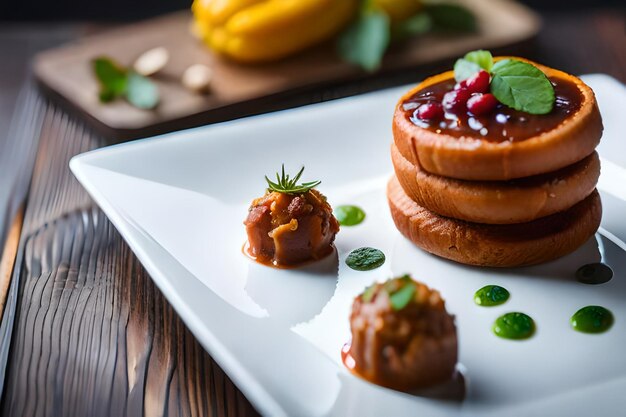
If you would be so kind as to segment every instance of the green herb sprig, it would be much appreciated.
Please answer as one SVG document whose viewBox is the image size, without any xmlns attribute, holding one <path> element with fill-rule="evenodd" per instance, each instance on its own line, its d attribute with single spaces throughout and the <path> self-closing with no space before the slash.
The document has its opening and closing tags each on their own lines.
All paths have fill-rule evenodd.
<svg viewBox="0 0 626 417">
<path fill-rule="evenodd" d="M 389 294 L 389 298 L 392 308 L 397 311 L 401 310 L 407 306 L 414 297 L 417 290 L 417 287 L 415 283 L 408 274 L 388 281 L 384 285 L 385 289 Z"/>
<path fill-rule="evenodd" d="M 495 63 L 490 52 L 482 50 L 478 50 L 469 53 L 456 61 L 454 68 L 455 79 L 460 82 L 470 77 L 482 69 L 490 73 L 491 77 L 490 91 L 498 101 L 514 109 L 532 114 L 546 114 L 552 111 L 555 101 L 555 95 L 554 88 L 549 80 L 543 72 L 533 65 L 519 60 L 511 59 L 501 60 Z"/>
<path fill-rule="evenodd" d="M 276 182 L 272 182 L 266 175 L 265 178 L 268 184 L 268 190 L 271 191 L 287 194 L 302 194 L 307 192 L 319 185 L 322 181 L 314 181 L 297 184 L 304 170 L 304 165 L 292 180 L 289 175 L 285 173 L 285 168 L 283 163 L 281 175 L 276 172 Z"/>
<path fill-rule="evenodd" d="M 361 298 L 365 303 L 371 302 L 378 288 L 381 287 L 388 295 L 391 306 L 395 311 L 399 311 L 405 308 L 414 298 L 417 291 L 417 285 L 408 274 L 400 277 L 390 279 L 381 285 L 375 283 L 366 288 L 366 290 L 362 293 Z"/>
<path fill-rule="evenodd" d="M 101 56 L 93 59 L 92 64 L 94 74 L 99 83 L 100 87 L 99 98 L 102 103 L 107 103 L 123 96 L 132 105 L 141 109 L 151 109 L 157 106 L 160 99 L 158 89 L 155 83 L 148 78 L 124 67 L 110 58 L 105 56 Z"/>
<path fill-rule="evenodd" d="M 377 70 L 380 66 L 384 55 L 391 43 L 405 40 L 409 38 L 433 31 L 456 32 L 472 32 L 476 30 L 477 26 L 476 18 L 471 11 L 457 4 L 451 3 L 441 3 L 425 4 L 421 10 L 403 21 L 392 23 L 388 15 L 371 0 L 362 0 L 358 14 L 354 21 L 340 35 L 337 41 L 337 50 L 340 57 L 344 60 L 370 72 Z"/>
</svg>

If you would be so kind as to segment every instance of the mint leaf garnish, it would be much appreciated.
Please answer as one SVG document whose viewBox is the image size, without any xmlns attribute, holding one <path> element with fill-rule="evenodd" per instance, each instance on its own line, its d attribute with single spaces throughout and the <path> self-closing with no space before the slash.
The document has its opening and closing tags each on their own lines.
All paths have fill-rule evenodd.
<svg viewBox="0 0 626 417">
<path fill-rule="evenodd" d="M 465 60 L 478 64 L 481 68 L 489 72 L 492 70 L 493 64 L 493 59 L 492 55 L 489 51 L 483 50 L 478 50 L 467 53 L 464 57 Z"/>
<path fill-rule="evenodd" d="M 389 297 L 392 308 L 397 311 L 401 310 L 407 306 L 414 297 L 416 290 L 416 285 L 412 280 L 404 281 L 404 285 L 398 290 L 390 295 Z"/>
<path fill-rule="evenodd" d="M 456 60 L 454 67 L 454 76 L 456 81 L 459 82 L 469 78 L 476 73 L 480 71 L 481 67 L 476 63 L 467 60 L 463 58 Z"/>
<path fill-rule="evenodd" d="M 555 100 L 554 88 L 544 73 L 533 65 L 521 61 L 508 59 L 497 62 L 492 69 L 491 93 L 502 103 L 517 110 L 533 114 L 546 114 L 552 111 Z"/>
<path fill-rule="evenodd" d="M 401 21 L 391 24 L 390 19 L 383 7 L 372 0 L 361 0 L 360 10 L 356 18 L 340 36 L 337 41 L 337 50 L 340 57 L 344 60 L 371 72 L 379 68 L 383 57 L 391 41 L 399 41 L 434 30 L 441 30 L 462 32 L 477 30 L 476 18 L 470 10 L 455 4 L 438 4 L 426 5 L 420 12 Z"/>
<path fill-rule="evenodd" d="M 346 61 L 359 66 L 368 71 L 373 71 L 379 68 L 384 54 L 390 41 L 390 24 L 389 17 L 383 12 L 366 7 L 358 16 L 356 20 L 342 33 L 338 40 L 337 46 L 339 55 Z"/>
<path fill-rule="evenodd" d="M 432 20 L 435 29 L 454 31 L 462 31 L 466 32 L 475 31 L 477 27 L 476 19 L 472 12 L 466 8 L 455 4 L 433 4 L 424 6 L 424 12 L 429 15 Z"/>
<path fill-rule="evenodd" d="M 493 66 L 493 57 L 489 51 L 482 50 L 478 50 L 467 53 L 463 58 L 457 60 L 454 67 L 455 80 L 459 82 L 471 77 L 482 69 L 490 72 Z"/>
<path fill-rule="evenodd" d="M 127 86 L 127 71 L 114 61 L 106 57 L 97 57 L 92 62 L 93 70 L 99 83 L 100 87 L 99 97 L 102 102 L 109 102 L 125 93 Z"/>
<path fill-rule="evenodd" d="M 92 60 L 92 65 L 95 76 L 100 86 L 99 98 L 102 103 L 110 102 L 119 97 L 125 97 L 128 102 L 134 106 L 143 109 L 152 109 L 159 103 L 159 92 L 157 86 L 149 79 L 125 68 L 110 58 L 102 56 Z"/>
<path fill-rule="evenodd" d="M 143 109 L 152 109 L 159 103 L 159 92 L 157 86 L 148 78 L 133 72 L 132 71 L 128 77 L 128 84 L 126 93 L 126 97 L 129 102 L 136 107 Z"/>
<path fill-rule="evenodd" d="M 361 297 L 362 297 L 363 302 L 368 303 L 372 300 L 377 288 L 377 284 L 375 283 L 366 288 Z"/>
<path fill-rule="evenodd" d="M 405 40 L 414 36 L 426 33 L 431 30 L 433 25 L 431 17 L 426 13 L 419 13 L 405 20 L 398 22 L 391 26 L 391 39 L 393 42 Z"/>
</svg>

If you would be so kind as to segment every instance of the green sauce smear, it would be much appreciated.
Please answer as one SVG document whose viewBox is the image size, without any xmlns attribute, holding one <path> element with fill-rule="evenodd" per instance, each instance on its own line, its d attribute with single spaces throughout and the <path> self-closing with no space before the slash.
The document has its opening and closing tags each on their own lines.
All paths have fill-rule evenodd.
<svg viewBox="0 0 626 417">
<path fill-rule="evenodd" d="M 495 334 L 501 338 L 517 340 L 529 339 L 535 332 L 535 324 L 532 318 L 525 314 L 520 312 L 510 312 L 498 317 L 495 322 L 492 329 Z"/>
<path fill-rule="evenodd" d="M 385 263 L 385 256 L 381 250 L 369 247 L 363 247 L 353 250 L 347 257 L 345 262 L 352 269 L 360 271 L 368 271 L 379 267 Z"/>
<path fill-rule="evenodd" d="M 611 268 L 607 265 L 602 263 L 593 263 L 582 266 L 576 272 L 576 279 L 580 282 L 585 284 L 596 285 L 605 283 L 611 280 L 613 276 L 613 272 Z"/>
<path fill-rule="evenodd" d="M 510 295 L 509 291 L 502 287 L 495 285 L 487 285 L 476 291 L 474 295 L 474 301 L 477 305 L 489 307 L 494 306 L 500 305 L 504 303 L 509 299 Z"/>
<path fill-rule="evenodd" d="M 335 207 L 334 214 L 340 225 L 345 226 L 354 226 L 360 224 L 366 218 L 365 213 L 360 207 L 352 205 L 343 205 Z"/>
<path fill-rule="evenodd" d="M 571 317 L 570 322 L 573 329 L 585 333 L 601 333 L 610 329 L 614 321 L 613 314 L 605 307 L 591 305 L 593 306 L 587 306 L 580 309 Z"/>
</svg>

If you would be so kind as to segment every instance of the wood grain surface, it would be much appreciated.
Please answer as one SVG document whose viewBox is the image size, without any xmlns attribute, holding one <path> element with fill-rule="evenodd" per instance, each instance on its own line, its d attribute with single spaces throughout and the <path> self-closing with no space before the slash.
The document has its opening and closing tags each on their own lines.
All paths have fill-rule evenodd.
<svg viewBox="0 0 626 417">
<path fill-rule="evenodd" d="M 357 78 L 370 78 L 364 72 L 340 59 L 337 55 L 333 44 L 326 44 L 303 52 L 287 59 L 265 65 L 240 65 L 216 55 L 189 33 L 191 12 L 180 12 L 106 32 L 36 56 L 34 71 L 39 81 L 52 92 L 56 93 L 84 115 L 102 135 L 117 138 L 136 138 L 207 123 L 221 117 L 249 107 L 262 109 L 263 99 L 282 97 L 299 89 L 318 89 L 331 83 L 343 82 Z M 539 20 L 536 14 L 525 7 L 511 0 L 458 0 L 472 10 L 478 19 L 479 31 L 469 34 L 431 33 L 406 42 L 390 50 L 385 57 L 381 71 L 386 72 L 403 70 L 457 56 L 479 47 L 493 49 L 528 40 L 539 31 Z M 153 78 L 159 87 L 162 98 L 158 107 L 152 112 L 134 108 L 122 99 L 104 106 L 97 101 L 98 85 L 92 74 L 91 61 L 95 56 L 106 55 L 129 67 L 139 55 L 149 49 L 160 46 L 167 48 L 171 55 L 168 65 Z M 196 63 L 205 64 L 213 70 L 212 94 L 204 96 L 187 91 L 179 82 L 186 67 Z"/>
<path fill-rule="evenodd" d="M 39 148 L 22 236 L 23 258 L 20 267 L 20 296 L 9 362 L 9 369 L 2 405 L 2 414 L 9 416 L 235 416 L 256 414 L 251 406 L 195 340 L 154 285 L 132 253 L 100 210 L 96 208 L 66 167 L 73 155 L 101 146 L 103 142 L 81 124 L 54 107 L 41 103 L 46 107 Z"/>
<path fill-rule="evenodd" d="M 14 266 L 16 258 L 20 235 L 23 222 L 23 216 L 24 208 L 20 207 L 10 226 L 5 243 L 4 249 L 0 255 L 0 317 L 2 316 L 7 299 L 9 289 Z"/>
<path fill-rule="evenodd" d="M 2 416 L 199 416 L 243 416 L 256 414 L 250 404 L 197 342 L 172 309 L 115 230 L 70 174 L 66 163 L 77 153 L 103 146 L 106 142 L 56 105 L 47 102 L 28 89 L 19 106 L 20 129 L 15 138 L 27 149 L 39 144 L 32 180 L 19 183 L 13 193 L 29 193 L 9 296 L 0 328 L 0 353 L 9 357 L 2 360 L 8 367 L 0 410 Z M 546 24 L 533 48 L 524 52 L 529 58 L 575 73 L 606 72 L 626 83 L 626 38 L 623 15 L 613 10 L 561 14 L 544 16 Z M 282 101 L 274 107 L 288 107 L 305 102 L 316 102 L 416 80 L 432 69 L 403 72 L 367 81 L 342 84 Z M 12 166 L 15 170 L 31 157 L 29 152 L 14 152 Z"/>
</svg>

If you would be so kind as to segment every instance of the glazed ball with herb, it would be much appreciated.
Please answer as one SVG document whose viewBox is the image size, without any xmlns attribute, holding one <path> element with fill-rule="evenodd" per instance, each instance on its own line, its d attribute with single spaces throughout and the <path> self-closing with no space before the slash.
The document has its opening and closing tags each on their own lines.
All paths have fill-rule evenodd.
<svg viewBox="0 0 626 417">
<path fill-rule="evenodd" d="M 282 176 L 276 175 L 276 183 L 266 177 L 268 188 L 265 195 L 254 200 L 250 206 L 247 218 L 244 222 L 248 236 L 247 253 L 261 263 L 277 266 L 293 266 L 307 261 L 320 259 L 330 254 L 333 250 L 333 244 L 339 225 L 325 196 L 315 189 L 321 181 L 315 181 L 297 184 L 304 170 L 304 166 L 292 180 L 282 167 Z"/>
<path fill-rule="evenodd" d="M 345 363 L 358 375 L 376 384 L 399 390 L 409 390 L 437 384 L 450 379 L 454 374 L 457 361 L 457 336 L 453 316 L 447 313 L 444 302 L 438 291 L 431 289 L 422 283 L 414 281 L 410 276 L 406 275 L 381 283 L 373 284 L 354 300 L 350 320 L 352 338 L 349 350 L 351 361 Z"/>
</svg>

